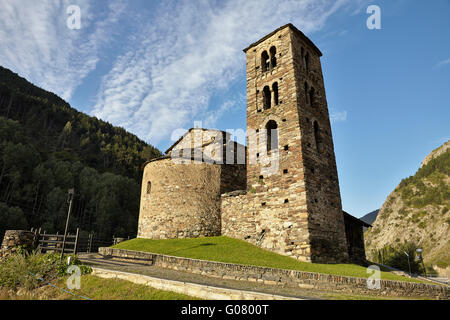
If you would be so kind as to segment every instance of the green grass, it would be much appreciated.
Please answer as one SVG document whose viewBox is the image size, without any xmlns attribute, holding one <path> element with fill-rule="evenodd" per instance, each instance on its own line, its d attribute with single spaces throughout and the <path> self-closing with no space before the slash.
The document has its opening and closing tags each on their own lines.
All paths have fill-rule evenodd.
<svg viewBox="0 0 450 320">
<path fill-rule="evenodd" d="M 114 279 L 105 279 L 90 275 L 81 277 L 81 288 L 78 292 L 79 294 L 90 298 L 94 300 L 195 300 L 195 298 L 189 296 L 168 291 L 159 290 L 143 285 L 135 284 L 126 280 Z"/>
<path fill-rule="evenodd" d="M 72 295 L 61 290 L 66 288 L 66 277 L 58 279 L 55 283 L 59 288 L 48 286 L 19 295 L 13 294 L 9 291 L 0 289 L 0 300 L 86 300 L 81 297 L 86 297 L 95 300 L 198 300 L 190 296 L 172 292 L 159 290 L 143 285 L 135 284 L 126 280 L 114 279 L 105 279 L 90 275 L 85 275 L 81 277 L 81 290 L 72 290 L 70 291 L 78 296 Z"/>
<path fill-rule="evenodd" d="M 212 237 L 208 238 L 182 239 L 157 240 L 141 239 L 130 240 L 112 247 L 114 248 L 148 252 L 181 257 L 238 264 L 248 265 L 313 272 L 326 274 L 347 276 L 365 278 L 369 276 L 365 267 L 354 264 L 321 264 L 302 262 L 290 257 L 280 255 L 260 248 L 244 241 L 225 237 Z M 391 280 L 415 282 L 422 282 L 424 281 L 399 276 L 389 272 L 381 272 L 381 278 L 385 280 Z"/>
</svg>

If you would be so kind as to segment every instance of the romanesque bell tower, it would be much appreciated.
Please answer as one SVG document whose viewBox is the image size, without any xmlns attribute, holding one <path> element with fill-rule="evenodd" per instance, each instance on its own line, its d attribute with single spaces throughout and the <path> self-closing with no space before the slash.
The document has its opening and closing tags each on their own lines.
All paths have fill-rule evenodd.
<svg viewBox="0 0 450 320">
<path fill-rule="evenodd" d="M 247 237 L 260 246 L 307 261 L 316 262 L 342 262 L 347 260 L 348 256 L 344 223 L 333 142 L 320 59 L 322 55 L 319 48 L 291 23 L 276 30 L 244 50 L 247 60 L 247 122 L 249 150 L 247 160 L 247 210 L 253 215 L 252 220 L 255 226 L 255 236 L 249 234 Z M 258 140 L 258 148 L 251 148 L 251 144 Z"/>
</svg>

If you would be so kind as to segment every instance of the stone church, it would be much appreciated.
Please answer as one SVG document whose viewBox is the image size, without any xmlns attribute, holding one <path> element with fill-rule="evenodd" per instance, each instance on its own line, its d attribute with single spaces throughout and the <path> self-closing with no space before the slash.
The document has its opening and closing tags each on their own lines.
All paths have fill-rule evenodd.
<svg viewBox="0 0 450 320">
<path fill-rule="evenodd" d="M 222 235 L 244 240 L 263 248 L 304 261 L 320 263 L 336 263 L 352 261 L 365 261 L 363 227 L 370 226 L 342 210 L 340 193 L 332 135 L 320 58 L 322 54 L 315 44 L 293 25 L 289 24 L 277 29 L 244 50 L 247 60 L 247 147 L 233 141 L 229 133 L 216 130 L 194 128 L 190 130 L 166 151 L 166 156 L 146 163 L 143 176 L 138 234 L 138 238 L 163 239 L 217 236 Z M 267 157 L 277 157 L 277 170 L 273 172 L 267 170 Z M 262 141 L 256 148 L 249 147 L 253 141 Z"/>
</svg>

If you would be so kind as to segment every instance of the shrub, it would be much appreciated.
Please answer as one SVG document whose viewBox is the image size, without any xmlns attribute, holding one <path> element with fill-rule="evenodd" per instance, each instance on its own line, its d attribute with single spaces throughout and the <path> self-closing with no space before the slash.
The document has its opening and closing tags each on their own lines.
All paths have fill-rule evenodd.
<svg viewBox="0 0 450 320">
<path fill-rule="evenodd" d="M 419 247 L 414 243 L 410 242 L 407 242 L 393 246 L 389 245 L 384 247 L 373 255 L 375 262 L 384 264 L 404 271 L 409 272 L 408 258 L 405 252 L 409 255 L 409 261 L 411 268 L 411 273 L 417 273 L 421 271 L 421 267 L 420 262 L 415 259 L 416 255 L 416 251 Z"/>
<path fill-rule="evenodd" d="M 56 253 L 44 254 L 39 254 L 36 252 L 26 253 L 28 252 L 22 252 L 10 256 L 0 264 L 0 288 L 5 287 L 11 289 L 17 289 L 20 287 L 30 290 L 34 289 L 42 285 L 44 281 L 49 282 L 59 277 L 66 275 L 68 266 L 66 258 L 71 257 L 70 265 L 79 265 L 82 274 L 88 274 L 93 270 L 87 266 L 83 266 L 76 255 L 64 256 L 63 262 L 60 262 L 60 254 Z"/>
</svg>

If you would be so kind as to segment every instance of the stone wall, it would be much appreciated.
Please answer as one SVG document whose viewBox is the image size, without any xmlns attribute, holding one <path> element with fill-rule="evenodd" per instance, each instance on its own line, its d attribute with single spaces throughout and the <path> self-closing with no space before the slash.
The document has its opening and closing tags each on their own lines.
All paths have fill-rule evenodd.
<svg viewBox="0 0 450 320">
<path fill-rule="evenodd" d="M 285 203 L 283 197 L 277 192 L 254 193 L 252 192 L 235 192 L 222 195 L 222 235 L 238 239 L 245 240 L 253 244 L 266 249 L 304 261 L 309 261 L 310 251 L 308 232 L 306 221 L 306 208 L 301 203 L 292 201 Z M 299 200 L 306 195 L 300 193 L 298 196 Z"/>
<path fill-rule="evenodd" d="M 243 281 L 258 282 L 270 285 L 274 285 L 331 291 L 339 293 L 368 294 L 366 295 L 386 296 L 419 297 L 448 299 L 449 287 L 419 283 L 385 280 L 380 280 L 380 290 L 374 290 L 368 289 L 367 283 L 367 279 L 353 277 L 330 275 L 300 271 L 251 266 L 233 264 L 177 257 L 119 249 L 109 248 L 99 248 L 99 253 L 104 256 L 111 257 L 123 260 L 146 259 L 148 263 L 159 267 L 182 271 L 190 272 L 207 276 L 226 279 Z"/>
<path fill-rule="evenodd" d="M 23 246 L 30 249 L 34 248 L 35 235 L 32 231 L 18 230 L 9 230 L 5 232 L 0 251 L 0 258 L 5 258 L 12 254 L 16 253 L 19 247 Z"/>
<path fill-rule="evenodd" d="M 158 290 L 169 291 L 187 295 L 205 300 L 288 300 L 299 300 L 295 298 L 263 293 L 245 291 L 213 286 L 202 285 L 193 283 L 170 280 L 152 277 L 140 274 L 130 273 L 104 269 L 93 267 L 92 275 L 103 278 L 110 279 L 119 279 L 132 282 L 137 284 L 149 286 Z"/>
</svg>

